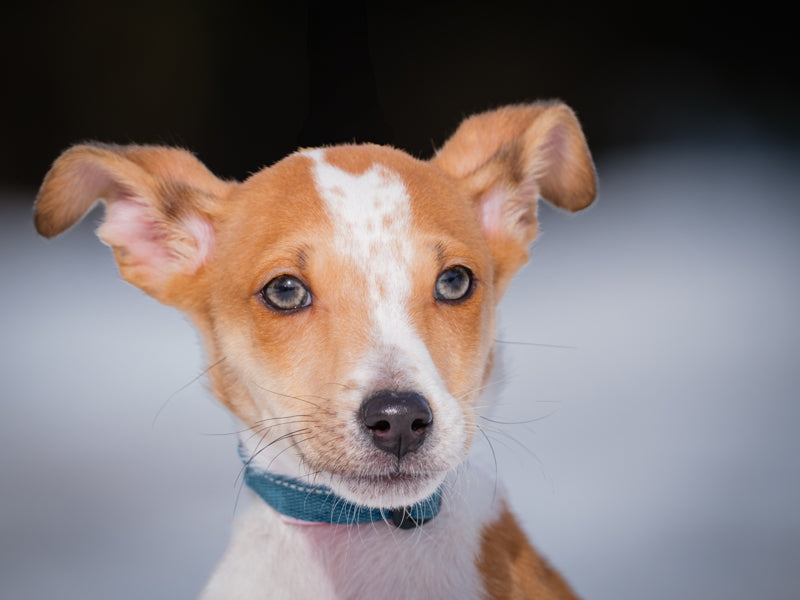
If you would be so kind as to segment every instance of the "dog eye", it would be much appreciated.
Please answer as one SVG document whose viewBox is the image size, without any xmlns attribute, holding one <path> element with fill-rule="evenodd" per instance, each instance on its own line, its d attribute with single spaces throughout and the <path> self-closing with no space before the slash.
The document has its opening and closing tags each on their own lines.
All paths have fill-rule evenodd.
<svg viewBox="0 0 800 600">
<path fill-rule="evenodd" d="M 448 302 L 459 301 L 467 298 L 472 290 L 472 274 L 470 270 L 463 266 L 457 265 L 444 270 L 437 278 L 434 289 L 434 295 L 437 300 Z"/>
<path fill-rule="evenodd" d="M 295 277 L 288 275 L 281 275 L 269 281 L 265 287 L 261 290 L 261 295 L 268 306 L 280 311 L 289 311 L 305 307 L 311 305 L 311 297 L 309 292 L 305 286 Z"/>
</svg>

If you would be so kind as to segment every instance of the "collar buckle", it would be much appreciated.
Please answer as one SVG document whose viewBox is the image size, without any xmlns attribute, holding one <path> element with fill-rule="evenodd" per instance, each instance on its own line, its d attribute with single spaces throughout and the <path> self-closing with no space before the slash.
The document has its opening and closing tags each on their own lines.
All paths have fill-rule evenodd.
<svg viewBox="0 0 800 600">
<path fill-rule="evenodd" d="M 431 520 L 431 518 L 423 518 L 415 519 L 410 512 L 410 507 L 403 507 L 399 509 L 393 509 L 391 512 L 391 523 L 399 529 L 413 529 L 421 526 Z"/>
</svg>

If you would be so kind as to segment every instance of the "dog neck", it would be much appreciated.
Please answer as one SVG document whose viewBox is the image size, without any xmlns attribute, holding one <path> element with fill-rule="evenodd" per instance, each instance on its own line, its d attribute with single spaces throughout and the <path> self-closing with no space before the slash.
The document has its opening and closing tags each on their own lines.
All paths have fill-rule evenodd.
<svg viewBox="0 0 800 600">
<path fill-rule="evenodd" d="M 245 448 L 240 444 L 239 453 L 244 463 L 244 481 L 251 490 L 289 522 L 300 524 L 341 525 L 351 525 L 384 521 L 400 529 L 412 529 L 423 525 L 431 520 L 439 513 L 442 491 L 440 486 L 430 497 L 410 506 L 388 509 L 376 509 L 352 503 L 337 495 L 327 486 L 306 483 L 298 479 L 274 473 L 258 468 L 248 457 Z"/>
</svg>

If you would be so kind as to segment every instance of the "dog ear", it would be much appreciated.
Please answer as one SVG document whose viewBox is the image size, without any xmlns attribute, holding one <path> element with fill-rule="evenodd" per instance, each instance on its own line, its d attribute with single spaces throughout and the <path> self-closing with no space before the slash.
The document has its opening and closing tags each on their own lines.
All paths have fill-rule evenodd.
<svg viewBox="0 0 800 600">
<path fill-rule="evenodd" d="M 501 295 L 512 276 L 528 260 L 528 247 L 539 231 L 536 213 L 538 197 L 542 197 L 556 206 L 571 212 L 586 208 L 596 196 L 596 176 L 589 149 L 578 121 L 571 109 L 562 103 L 538 103 L 530 105 L 510 106 L 471 117 L 465 120 L 432 160 L 433 164 L 463 182 L 475 202 L 481 225 L 495 263 L 495 284 Z"/>
<path fill-rule="evenodd" d="M 210 258 L 214 245 L 213 219 L 221 200 L 234 184 L 221 181 L 190 153 L 180 149 L 152 146 L 79 145 L 69 149 L 57 159 L 43 181 L 35 205 L 35 225 L 39 233 L 48 238 L 58 235 L 74 225 L 100 200 L 106 204 L 105 218 L 97 233 L 101 240 L 112 248 L 123 277 L 164 303 L 179 306 L 183 302 L 175 288 L 181 279 L 194 275 Z"/>
</svg>

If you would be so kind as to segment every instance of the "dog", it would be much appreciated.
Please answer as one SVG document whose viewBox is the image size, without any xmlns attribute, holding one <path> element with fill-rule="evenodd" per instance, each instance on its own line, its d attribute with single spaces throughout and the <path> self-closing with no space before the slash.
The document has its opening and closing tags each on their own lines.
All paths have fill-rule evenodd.
<svg viewBox="0 0 800 600">
<path fill-rule="evenodd" d="M 492 477 L 467 461 L 480 421 L 495 356 L 496 308 L 512 278 L 529 257 L 529 247 L 537 232 L 537 203 L 540 197 L 571 213 L 589 206 L 596 196 L 596 174 L 584 134 L 572 109 L 556 101 L 503 107 L 467 118 L 429 161 L 420 160 L 392 147 L 354 144 L 300 150 L 240 182 L 221 180 L 184 149 L 155 146 L 84 144 L 71 147 L 57 159 L 43 181 L 34 209 L 37 232 L 50 239 L 74 225 L 101 199 L 107 207 L 97 236 L 113 250 L 122 277 L 158 300 L 187 314 L 203 338 L 212 392 L 242 425 L 239 450 L 244 462 L 243 478 L 254 499 L 246 515 L 236 522 L 230 545 L 201 594 L 205 599 L 308 598 L 562 599 L 576 597 L 567 583 L 530 545 Z"/>
</svg>

